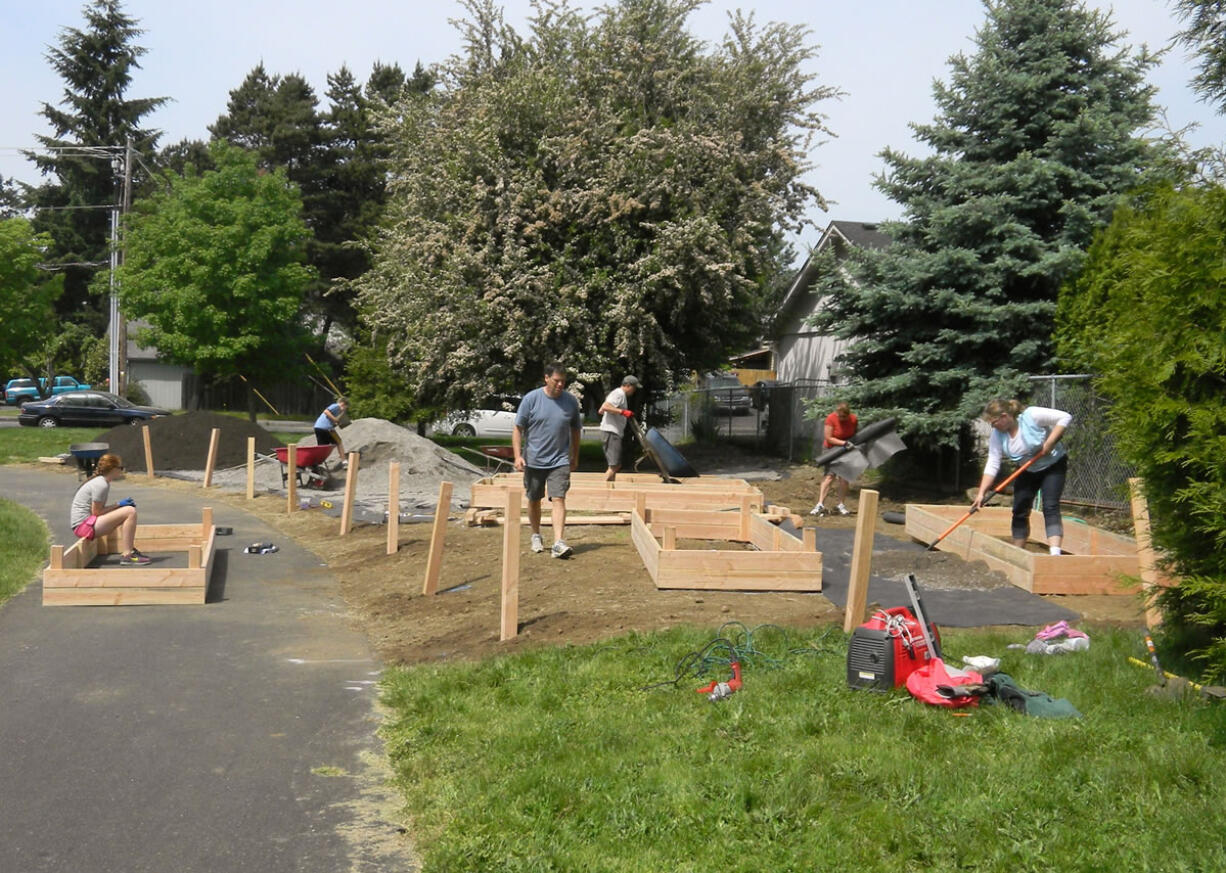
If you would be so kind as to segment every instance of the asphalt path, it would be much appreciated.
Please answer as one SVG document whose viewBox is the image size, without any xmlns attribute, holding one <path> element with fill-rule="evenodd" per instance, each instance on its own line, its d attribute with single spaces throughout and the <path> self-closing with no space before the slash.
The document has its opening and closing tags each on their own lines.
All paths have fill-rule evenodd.
<svg viewBox="0 0 1226 873">
<path fill-rule="evenodd" d="M 380 666 L 347 615 L 336 580 L 313 553 L 283 538 L 254 516 L 220 503 L 214 509 L 215 525 L 233 527 L 233 535 L 220 539 L 207 604 L 194 606 L 42 607 L 38 580 L 0 610 L 0 872 L 215 873 L 219 871 L 342 873 L 417 869 L 394 818 L 399 803 L 388 784 L 375 707 Z M 65 514 L 78 481 L 71 473 L 0 467 L 0 493 L 45 518 L 54 542 L 71 543 Z M 149 523 L 197 521 L 208 497 L 144 486 L 136 479 L 113 484 L 112 497 L 132 496 Z M 256 541 L 274 541 L 281 551 L 266 555 L 243 555 L 242 547 Z"/>
</svg>

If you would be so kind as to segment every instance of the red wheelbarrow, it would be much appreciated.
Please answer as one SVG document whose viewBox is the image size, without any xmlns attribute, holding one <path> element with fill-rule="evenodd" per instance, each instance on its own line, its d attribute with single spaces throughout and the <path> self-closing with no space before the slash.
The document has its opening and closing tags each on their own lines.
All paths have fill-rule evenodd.
<svg viewBox="0 0 1226 873">
<path fill-rule="evenodd" d="M 328 489 L 331 483 L 331 475 L 323 463 L 335 448 L 335 444 L 310 446 L 297 446 L 295 460 L 298 486 L 322 489 Z M 288 447 L 282 446 L 274 449 L 276 459 L 280 462 L 283 488 L 288 484 Z"/>
</svg>

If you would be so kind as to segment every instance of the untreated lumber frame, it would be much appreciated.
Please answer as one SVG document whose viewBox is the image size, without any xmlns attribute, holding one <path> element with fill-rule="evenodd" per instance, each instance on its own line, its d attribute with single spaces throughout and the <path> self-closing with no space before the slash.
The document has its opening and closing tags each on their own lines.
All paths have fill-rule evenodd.
<svg viewBox="0 0 1226 873">
<path fill-rule="evenodd" d="M 216 531 L 211 508 L 204 507 L 200 524 L 138 524 L 136 536 L 139 547 L 148 552 L 186 551 L 188 555 L 188 567 L 166 567 L 154 566 L 89 568 L 90 564 L 100 555 L 115 554 L 119 549 L 119 532 L 115 531 L 94 540 L 79 540 L 71 546 L 52 545 L 49 565 L 43 575 L 43 605 L 108 605 L 201 604 L 205 602 L 216 546 Z"/>
<path fill-rule="evenodd" d="M 1031 552 L 1010 542 L 1012 510 L 1008 507 L 985 507 L 939 542 L 937 549 L 958 554 L 966 560 L 981 560 L 991 569 L 1001 571 L 1013 585 L 1036 594 L 1092 594 L 1133 595 L 1139 590 L 1136 584 L 1122 584 L 1122 577 L 1138 577 L 1140 569 L 1136 541 L 1090 525 L 1065 523 L 1063 543 L 1066 554 L 1056 556 Z M 917 541 L 927 543 L 936 537 L 965 511 L 957 506 L 907 504 L 905 532 Z M 1031 511 L 1031 530 L 1041 532 L 1045 529 L 1042 512 Z M 1032 538 L 1032 542 L 1046 543 Z"/>
<path fill-rule="evenodd" d="M 637 510 L 631 517 L 631 539 L 658 589 L 678 589 L 778 591 L 821 591 L 822 555 L 814 550 L 812 536 L 799 540 L 783 531 L 761 513 L 744 510 L 734 513 L 687 512 L 683 510 L 659 510 L 648 508 L 645 514 Z M 744 542 L 753 545 L 756 550 L 743 552 L 711 549 L 677 549 L 677 537 Z M 711 522 L 710 515 L 726 516 L 718 525 Z"/>
</svg>

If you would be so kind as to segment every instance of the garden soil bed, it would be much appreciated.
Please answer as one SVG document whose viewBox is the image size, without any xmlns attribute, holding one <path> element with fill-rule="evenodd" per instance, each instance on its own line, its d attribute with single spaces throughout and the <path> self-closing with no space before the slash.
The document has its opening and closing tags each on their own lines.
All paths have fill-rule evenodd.
<svg viewBox="0 0 1226 873">
<path fill-rule="evenodd" d="M 386 527 L 358 524 L 349 536 L 339 537 L 339 520 L 314 509 L 287 515 L 283 496 L 262 495 L 249 502 L 238 492 L 216 490 L 216 497 L 253 513 L 318 554 L 340 581 L 344 598 L 383 661 L 407 665 L 445 659 L 476 659 L 538 645 L 586 644 L 632 631 L 648 632 L 682 624 L 715 628 L 734 620 L 749 626 L 770 623 L 799 628 L 841 623 L 842 611 L 820 594 L 657 591 L 630 542 L 628 526 L 570 526 L 566 536 L 576 553 L 567 561 L 529 553 L 524 531 L 519 584 L 519 637 L 505 643 L 499 640 L 502 528 L 469 528 L 455 509 L 447 529 L 438 594 L 425 598 L 421 593 L 431 530 L 430 523 L 401 524 L 398 554 L 386 556 Z M 708 449 L 685 447 L 686 457 L 703 473 L 722 471 L 751 479 L 770 500 L 804 515 L 814 502 L 821 476 L 815 468 L 760 458 L 722 445 Z M 928 587 L 991 588 L 1002 583 L 984 564 L 950 560 L 946 554 L 915 552 L 903 557 L 881 553 L 878 574 L 923 573 Z M 1109 597 L 1050 598 L 1096 622 L 1133 625 L 1144 622 L 1139 604 L 1131 598 Z M 882 493 L 876 533 L 905 540 L 902 526 L 881 521 L 880 512 L 903 512 L 905 498 Z M 856 516 L 809 519 L 806 524 L 854 529 Z M 199 489 L 199 484 L 159 478 L 164 487 Z M 912 501 L 941 502 L 935 495 L 913 495 Z M 848 504 L 856 509 L 855 492 Z"/>
</svg>

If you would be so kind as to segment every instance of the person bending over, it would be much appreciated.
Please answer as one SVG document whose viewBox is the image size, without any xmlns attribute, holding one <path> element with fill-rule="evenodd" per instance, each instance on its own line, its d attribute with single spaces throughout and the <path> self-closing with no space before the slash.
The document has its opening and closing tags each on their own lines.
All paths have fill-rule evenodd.
<svg viewBox="0 0 1226 873">
<path fill-rule="evenodd" d="M 1029 537 L 1031 506 L 1037 493 L 1041 493 L 1041 503 L 1050 555 L 1062 555 L 1063 526 L 1060 510 L 1060 503 L 1068 466 L 1067 452 L 1059 442 L 1072 420 L 1071 413 L 1037 406 L 1023 407 L 1019 401 L 996 399 L 987 404 L 982 417 L 992 426 L 988 447 L 988 458 L 973 507 L 980 508 L 996 477 L 1003 457 L 1007 456 L 1017 465 L 1037 457 L 1032 465 L 1018 476 L 1013 485 L 1012 541 L 1016 546 L 1024 546 Z"/>
</svg>

